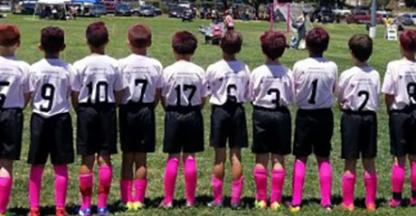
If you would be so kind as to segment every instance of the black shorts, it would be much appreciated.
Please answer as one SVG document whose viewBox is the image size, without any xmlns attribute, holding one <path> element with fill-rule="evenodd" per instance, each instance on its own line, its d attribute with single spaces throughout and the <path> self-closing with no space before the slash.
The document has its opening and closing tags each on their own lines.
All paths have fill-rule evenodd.
<svg viewBox="0 0 416 216">
<path fill-rule="evenodd" d="M 248 146 L 248 138 L 246 120 L 245 112 L 244 107 L 240 104 L 228 104 L 228 103 L 221 106 L 212 105 L 211 120 L 210 141 L 210 145 L 215 148 L 225 148 L 228 140 L 228 148 L 243 148 Z"/>
<path fill-rule="evenodd" d="M 313 153 L 317 156 L 322 157 L 329 157 L 331 149 L 331 140 L 333 133 L 334 124 L 333 119 L 333 114 L 331 109 L 328 108 L 326 109 L 304 110 L 300 109 L 297 111 L 295 123 L 295 136 L 293 152 L 294 155 L 300 157 L 304 157 L 308 156 Z"/>
<path fill-rule="evenodd" d="M 6 109 L 0 109 L 0 159 L 18 160 L 20 159 L 22 135 L 23 123 L 23 116 L 22 109 L 18 108 L 10 108 Z"/>
<path fill-rule="evenodd" d="M 155 150 L 155 124 L 154 103 L 148 104 L 128 103 L 128 104 L 120 106 L 119 111 L 119 124 L 120 132 L 121 150 L 124 152 L 143 152 L 141 153 L 154 152 Z"/>
<path fill-rule="evenodd" d="M 276 110 L 275 108 L 274 110 L 258 107 L 254 107 L 252 116 L 253 124 L 253 139 L 252 152 L 258 154 L 273 153 L 271 154 L 286 155 L 291 153 L 291 116 L 289 110 L 285 107 Z"/>
<path fill-rule="evenodd" d="M 74 161 L 73 134 L 71 117 L 69 113 L 58 114 L 48 118 L 45 118 L 34 112 L 31 117 L 31 128 L 30 145 L 28 157 L 28 164 L 41 165 L 46 164 L 49 154 L 51 158 L 51 163 L 55 165 L 60 164 L 66 164 L 73 163 Z"/>
<path fill-rule="evenodd" d="M 117 129 L 116 108 L 115 104 L 101 104 L 97 105 L 83 104 L 79 104 L 77 108 L 77 154 L 84 156 L 98 154 L 106 155 L 117 154 Z"/>
<path fill-rule="evenodd" d="M 204 149 L 204 128 L 203 119 L 200 107 L 167 107 L 165 115 L 165 131 L 164 135 L 163 152 L 173 154 L 182 152 L 185 153 L 193 153 L 202 152 Z"/>
<path fill-rule="evenodd" d="M 341 118 L 341 157 L 344 159 L 359 159 L 360 157 L 364 158 L 369 159 L 375 158 L 377 154 L 377 116 L 375 112 L 369 111 L 362 112 L 344 111 Z"/>
<path fill-rule="evenodd" d="M 391 111 L 389 115 L 390 146 L 391 148 L 390 150 L 391 154 L 398 157 L 403 156 L 407 154 L 416 155 L 416 108 L 409 107 L 402 110 Z"/>
</svg>

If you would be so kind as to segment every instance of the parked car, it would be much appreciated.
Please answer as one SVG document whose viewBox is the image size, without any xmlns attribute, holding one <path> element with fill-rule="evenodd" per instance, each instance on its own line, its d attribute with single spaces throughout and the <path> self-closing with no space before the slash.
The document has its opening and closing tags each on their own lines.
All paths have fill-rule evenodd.
<svg viewBox="0 0 416 216">
<path fill-rule="evenodd" d="M 416 13 L 412 13 L 410 14 L 412 18 L 414 24 L 416 24 Z"/>
<path fill-rule="evenodd" d="M 97 4 L 93 4 L 90 8 L 89 6 L 89 11 L 86 12 L 83 16 L 95 17 L 99 17 L 107 14 L 106 6 L 103 4 L 99 3 Z"/>
<path fill-rule="evenodd" d="M 37 2 L 36 0 L 24 0 L 26 1 L 22 1 L 18 4 L 16 13 L 25 14 L 34 14 L 35 9 Z"/>
<path fill-rule="evenodd" d="M 183 10 L 182 14 L 180 15 L 182 19 L 182 21 L 192 21 L 194 17 L 193 11 L 192 10 L 187 8 L 188 9 Z"/>
<path fill-rule="evenodd" d="M 105 5 L 106 9 L 106 12 L 109 13 L 114 13 L 115 11 L 115 9 L 116 5 L 122 0 L 102 0 L 101 2 Z"/>
<path fill-rule="evenodd" d="M 359 11 L 355 11 L 350 15 L 346 17 L 346 20 L 347 24 L 355 23 L 356 24 L 370 24 L 371 22 L 371 15 L 369 11 L 365 10 L 361 10 Z M 383 24 L 383 16 L 380 14 L 376 14 L 376 23 L 379 24 Z"/>
<path fill-rule="evenodd" d="M 185 8 L 176 6 L 174 6 L 170 8 L 169 13 L 169 17 L 177 18 L 181 18 L 180 17 L 183 12 Z"/>
<path fill-rule="evenodd" d="M 115 5 L 115 10 L 114 15 L 117 16 L 131 16 L 133 12 L 133 11 L 132 7 L 128 4 L 122 3 Z"/>
<path fill-rule="evenodd" d="M 327 23 L 331 23 L 335 22 L 336 18 L 335 14 L 333 12 L 330 8 L 326 7 L 322 7 L 318 9 L 312 14 L 311 18 L 311 22 L 318 21 L 316 22 Z"/>
<path fill-rule="evenodd" d="M 351 14 L 352 13 L 350 9 L 345 9 L 339 8 L 337 9 L 333 9 L 332 11 L 336 16 L 345 17 Z"/>
<path fill-rule="evenodd" d="M 138 16 L 151 17 L 156 16 L 156 14 L 154 10 L 151 6 L 147 5 L 139 7 L 137 13 L 134 14 L 137 14 Z"/>
<path fill-rule="evenodd" d="M 149 6 L 152 7 L 154 12 L 156 16 L 162 15 L 162 10 L 159 8 L 155 6 L 151 5 Z"/>
<path fill-rule="evenodd" d="M 11 6 L 10 2 L 0 2 L 0 12 L 11 12 Z"/>
<path fill-rule="evenodd" d="M 411 15 L 409 14 L 403 14 L 399 17 L 399 21 L 402 25 L 406 26 L 410 26 L 415 24 L 414 23 Z"/>
</svg>

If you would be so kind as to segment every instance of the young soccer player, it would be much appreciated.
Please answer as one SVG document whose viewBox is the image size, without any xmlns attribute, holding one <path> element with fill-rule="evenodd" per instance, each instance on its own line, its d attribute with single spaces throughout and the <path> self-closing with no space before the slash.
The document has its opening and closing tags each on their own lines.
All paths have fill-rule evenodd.
<svg viewBox="0 0 416 216">
<path fill-rule="evenodd" d="M 30 66 L 26 63 L 16 59 L 15 54 L 20 45 L 20 33 L 18 29 L 15 25 L 0 23 L 0 120 L 0 207 L 0 216 L 6 215 L 7 206 L 11 195 L 13 180 L 13 161 L 20 159 L 23 118 L 22 110 L 26 105 L 30 97 L 29 85 L 28 80 Z"/>
<path fill-rule="evenodd" d="M 402 199 L 402 194 L 406 173 L 406 156 L 408 157 L 410 168 L 410 180 L 412 193 L 410 203 L 412 206 L 416 206 L 416 138 L 415 134 L 416 128 L 416 61 L 415 57 L 416 49 L 416 30 L 406 30 L 400 36 L 400 48 L 402 59 L 393 61 L 388 64 L 383 84 L 382 91 L 385 95 L 385 100 L 389 116 L 390 140 L 390 151 L 393 156 L 394 160 L 391 172 L 391 180 L 393 197 L 390 201 L 390 206 L 395 207 L 400 206 Z"/>
<path fill-rule="evenodd" d="M 294 102 L 294 87 L 292 73 L 289 69 L 280 63 L 279 59 L 283 54 L 287 45 L 285 36 L 280 32 L 269 31 L 264 33 L 260 38 L 262 50 L 266 58 L 265 64 L 260 66 L 253 70 L 250 80 L 250 94 L 254 108 L 252 115 L 253 125 L 253 139 L 252 152 L 256 154 L 255 165 L 253 172 L 256 188 L 256 200 L 255 207 L 260 208 L 267 208 L 268 182 L 268 168 L 269 160 L 271 163 L 271 187 L 270 206 L 273 210 L 277 210 L 281 207 L 283 187 L 285 176 L 285 163 L 284 156 L 291 153 L 291 116 L 287 106 Z"/>
<path fill-rule="evenodd" d="M 213 206 L 222 206 L 223 196 L 223 181 L 224 177 L 227 145 L 227 139 L 229 149 L 232 173 L 231 200 L 231 204 L 234 208 L 239 206 L 244 182 L 241 159 L 241 148 L 248 147 L 248 141 L 245 112 L 243 104 L 248 98 L 248 88 L 250 72 L 247 65 L 241 61 L 236 59 L 236 55 L 240 52 L 242 44 L 242 37 L 240 33 L 236 31 L 231 30 L 226 32 L 221 39 L 220 44 L 223 59 L 211 65 L 207 69 L 207 80 L 211 95 L 210 102 L 212 104 L 210 144 L 215 150 L 215 160 L 211 180 L 213 195 L 213 201 L 208 205 Z"/>
<path fill-rule="evenodd" d="M 207 93 L 204 69 L 191 62 L 191 58 L 197 47 L 197 40 L 194 35 L 186 31 L 176 32 L 172 39 L 172 46 L 175 57 L 177 61 L 173 64 L 165 68 L 163 72 L 161 100 L 166 112 L 165 115 L 165 130 L 163 147 L 163 151 L 168 154 L 164 178 L 164 198 L 161 203 L 161 207 L 166 208 L 171 208 L 174 196 L 176 180 L 180 159 L 182 158 L 184 170 L 185 190 L 186 205 L 191 208 L 195 203 L 195 195 L 197 184 L 197 174 L 196 153 L 204 150 L 204 131 L 203 120 L 201 112 Z"/>
<path fill-rule="evenodd" d="M 29 181 L 29 197 L 30 211 L 29 215 L 34 216 L 40 215 L 39 210 L 39 203 L 42 178 L 45 164 L 50 154 L 55 173 L 55 191 L 56 215 L 62 216 L 67 215 L 65 211 L 65 202 L 68 183 L 68 173 L 67 164 L 72 163 L 74 158 L 71 117 L 69 113 L 70 109 L 70 93 L 71 95 L 70 81 L 71 69 L 69 64 L 59 59 L 61 51 L 65 50 L 64 35 L 64 31 L 57 27 L 46 27 L 41 30 L 41 36 L 39 49 L 44 53 L 44 58 L 31 66 L 30 73 L 30 89 L 32 96 L 31 139 L 28 161 L 31 165 Z"/>
<path fill-rule="evenodd" d="M 121 148 L 123 152 L 123 157 L 120 186 L 122 203 L 126 204 L 127 210 L 137 210 L 143 207 L 144 200 L 147 183 L 147 167 L 146 163 L 147 153 L 155 151 L 155 118 L 154 109 L 158 102 L 160 95 L 162 68 L 161 63 L 157 60 L 146 56 L 147 50 L 151 45 L 151 39 L 152 37 L 150 29 L 144 25 L 138 24 L 129 28 L 128 35 L 128 45 L 132 54 L 125 58 L 119 60 L 120 70 L 123 76 L 128 83 L 128 87 L 125 92 L 122 99 L 119 111 L 121 144 Z M 133 184 L 135 189 L 135 196 L 132 192 Z"/>
<path fill-rule="evenodd" d="M 333 94 L 336 87 L 337 73 L 337 65 L 333 62 L 326 59 L 322 54 L 327 50 L 329 41 L 329 35 L 326 30 L 320 27 L 316 27 L 309 31 L 306 37 L 306 45 L 309 53 L 309 57 L 303 60 L 296 62 L 293 68 L 293 73 L 295 88 L 295 102 L 298 108 L 295 123 L 295 136 L 293 152 L 296 158 L 294 163 L 292 189 L 292 201 L 290 210 L 293 212 L 299 211 L 302 199 L 303 188 L 306 171 L 306 162 L 309 155 L 314 153 L 318 162 L 318 166 L 321 195 L 321 207 L 331 211 L 332 168 L 329 159 L 331 148 L 331 140 L 333 132 L 333 114 L 331 109 L 333 105 Z"/>
<path fill-rule="evenodd" d="M 376 207 L 377 176 L 375 165 L 375 159 L 377 151 L 377 117 L 376 112 L 378 108 L 380 89 L 380 77 L 378 72 L 368 65 L 367 61 L 371 55 L 373 47 L 372 40 L 368 35 L 359 34 L 352 36 L 348 43 L 352 59 L 353 67 L 343 72 L 340 76 L 337 91 L 337 95 L 340 108 L 343 113 L 341 119 L 341 142 L 342 148 L 341 157 L 345 160 L 344 173 L 342 179 L 343 208 L 349 211 L 354 211 L 354 190 L 356 179 L 356 162 L 361 156 L 364 169 L 364 182 L 366 194 L 365 204 L 368 211 L 375 211 Z"/>
<path fill-rule="evenodd" d="M 73 64 L 74 75 L 71 84 L 72 90 L 73 103 L 77 113 L 77 153 L 82 156 L 79 180 L 79 185 L 82 198 L 82 202 L 79 215 L 91 215 L 91 203 L 93 187 L 93 171 L 94 163 L 98 162 L 98 197 L 97 201 L 98 215 L 104 216 L 109 214 L 107 207 L 107 202 L 112 180 L 112 174 L 111 155 L 117 153 L 117 134 L 116 105 L 121 99 L 123 91 L 127 87 L 119 70 L 117 60 L 105 55 L 105 48 L 109 40 L 107 28 L 103 22 L 96 22 L 89 25 L 86 30 L 86 38 L 91 54 Z"/>
</svg>

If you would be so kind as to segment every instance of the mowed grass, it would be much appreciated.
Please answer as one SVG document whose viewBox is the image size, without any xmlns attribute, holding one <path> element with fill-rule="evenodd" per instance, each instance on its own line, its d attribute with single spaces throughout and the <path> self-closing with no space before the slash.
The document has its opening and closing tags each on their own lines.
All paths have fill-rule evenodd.
<svg viewBox="0 0 416 216">
<path fill-rule="evenodd" d="M 206 151 L 197 155 L 198 167 L 198 207 L 189 209 L 183 207 L 184 202 L 183 197 L 184 192 L 182 171 L 178 176 L 175 208 L 168 210 L 164 210 L 157 207 L 163 195 L 163 175 L 166 156 L 162 151 L 163 127 L 163 110 L 158 106 L 157 111 L 157 151 L 148 157 L 148 175 L 149 183 L 146 202 L 147 208 L 134 215 L 249 215 L 288 215 L 289 213 L 285 207 L 278 213 L 267 210 L 259 210 L 253 209 L 255 190 L 252 174 L 252 170 L 254 163 L 254 157 L 249 148 L 243 150 L 243 158 L 245 183 L 243 209 L 239 210 L 231 210 L 228 206 L 220 209 L 211 209 L 206 207 L 206 203 L 210 200 L 211 191 L 210 182 L 213 159 L 213 149 L 209 147 L 208 139 L 209 135 L 209 105 L 204 110 Z M 187 30 L 196 34 L 200 42 L 193 61 L 205 68 L 221 58 L 221 53 L 219 48 L 215 46 L 205 45 L 202 35 L 197 32 L 198 25 L 208 24 L 208 21 L 195 21 L 191 23 L 183 23 L 179 20 L 165 18 L 165 17 L 150 19 L 145 18 L 103 17 L 110 31 L 111 39 L 106 53 L 116 58 L 121 58 L 129 54 L 126 44 L 126 35 L 128 27 L 136 23 L 144 23 L 150 26 L 153 32 L 153 44 L 150 50 L 150 55 L 159 59 L 165 66 L 174 62 L 170 44 L 171 37 L 175 31 Z M 81 18 L 73 21 L 48 21 L 35 19 L 30 16 L 10 16 L 0 21 L 17 24 L 20 28 L 22 33 L 22 45 L 17 54 L 19 58 L 32 63 L 42 58 L 42 54 L 38 49 L 39 33 L 41 28 L 50 25 L 60 26 L 65 29 L 67 49 L 62 53 L 62 58 L 67 61 L 72 62 L 83 57 L 88 54 L 88 49 L 85 43 L 84 35 L 85 27 L 96 19 Z M 390 169 L 392 160 L 389 151 L 389 141 L 387 117 L 383 100 L 378 115 L 379 122 L 377 167 L 379 176 L 379 186 L 378 195 L 379 207 L 376 214 L 383 215 L 416 215 L 416 208 L 406 207 L 392 210 L 385 205 L 390 196 Z M 356 203 L 359 208 L 353 213 L 346 213 L 340 209 L 341 193 L 340 184 L 343 167 L 343 162 L 340 158 L 340 139 L 339 126 L 340 112 L 335 108 L 335 125 L 333 141 L 333 149 L 331 158 L 333 166 L 333 199 L 336 206 L 333 215 L 361 215 L 366 214 L 363 205 L 364 190 L 363 186 L 361 165 L 359 165 L 356 189 Z M 19 214 L 25 214 L 28 206 L 27 191 L 29 167 L 26 163 L 29 141 L 29 129 L 30 109 L 26 109 L 25 114 L 26 119 L 23 137 L 23 148 L 21 160 L 15 163 L 14 176 L 15 182 L 12 200 L 10 204 L 11 212 Z M 364 26 L 340 24 L 324 25 L 331 35 L 330 47 L 325 56 L 338 64 L 340 72 L 351 66 L 347 43 L 350 36 L 357 33 L 366 33 Z M 236 28 L 241 31 L 244 37 L 244 44 L 239 58 L 247 63 L 251 69 L 264 63 L 264 59 L 259 46 L 259 36 L 269 27 L 267 22 L 237 22 Z M 320 208 L 319 203 L 320 194 L 316 160 L 310 156 L 304 192 L 304 203 L 300 215 L 315 215 L 328 214 Z M 374 52 L 370 62 L 383 76 L 388 61 L 400 58 L 398 42 L 390 42 L 383 39 L 384 29 L 380 27 L 378 31 L 378 37 L 375 41 Z M 42 213 L 47 214 L 53 214 L 54 202 L 54 172 L 49 165 L 45 171 L 41 197 Z M 70 182 L 67 201 L 70 213 L 74 214 L 78 204 L 79 197 L 77 177 L 77 173 L 81 158 L 76 157 L 76 163 L 70 166 Z M 116 207 L 119 199 L 119 178 L 121 158 L 120 154 L 113 156 L 114 175 L 110 199 L 115 215 L 129 215 Z M 281 61 L 290 68 L 297 61 L 307 56 L 306 51 L 288 50 Z M 284 190 L 285 200 L 290 200 L 293 156 L 287 156 L 287 172 Z M 230 183 L 229 166 L 227 166 L 226 182 L 224 190 L 227 196 L 230 192 Z M 251 106 L 247 104 L 248 130 L 251 138 Z M 409 182 L 407 178 L 405 188 L 404 197 L 408 197 L 410 193 Z M 283 30 L 285 25 L 280 23 L 279 28 Z"/>
</svg>

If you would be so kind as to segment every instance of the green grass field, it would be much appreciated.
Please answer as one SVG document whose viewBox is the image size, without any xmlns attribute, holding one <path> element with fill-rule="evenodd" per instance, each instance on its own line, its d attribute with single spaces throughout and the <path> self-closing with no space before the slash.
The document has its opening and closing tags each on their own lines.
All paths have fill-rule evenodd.
<svg viewBox="0 0 416 216">
<path fill-rule="evenodd" d="M 150 182 L 147 193 L 147 208 L 136 214 L 152 215 L 289 215 L 286 207 L 277 213 L 269 210 L 259 210 L 253 209 L 255 190 L 252 174 L 254 158 L 249 149 L 243 150 L 244 173 L 246 180 L 244 194 L 244 207 L 240 210 L 232 210 L 228 207 L 217 209 L 206 208 L 206 202 L 210 200 L 210 176 L 213 159 L 213 150 L 208 146 L 209 126 L 209 107 L 204 108 L 205 124 L 206 151 L 198 155 L 198 207 L 189 209 L 184 207 L 183 195 L 184 191 L 182 174 L 179 175 L 176 193 L 177 201 L 174 210 L 165 210 L 157 208 L 163 194 L 163 173 L 166 156 L 162 151 L 161 145 L 163 134 L 163 110 L 158 106 L 157 113 L 157 151 L 149 156 L 148 162 L 149 170 L 148 178 Z M 153 45 L 150 50 L 150 54 L 158 59 L 166 66 L 174 61 L 170 46 L 170 38 L 176 30 L 187 30 L 197 34 L 200 44 L 193 60 L 204 68 L 216 61 L 222 56 L 218 47 L 203 44 L 203 36 L 197 32 L 198 25 L 207 24 L 209 21 L 195 21 L 191 23 L 183 23 L 179 20 L 164 18 L 147 19 L 134 17 L 130 18 L 104 17 L 101 19 L 107 23 L 111 36 L 107 52 L 111 56 L 120 58 L 129 54 L 126 44 L 126 35 L 128 27 L 136 22 L 145 23 L 151 27 L 153 32 Z M 48 21 L 35 19 L 30 16 L 10 16 L 0 21 L 17 24 L 21 29 L 23 37 L 21 47 L 18 52 L 18 57 L 30 63 L 34 62 L 42 58 L 41 52 L 37 50 L 40 28 L 50 25 L 60 26 L 65 29 L 67 49 L 63 53 L 61 57 L 67 61 L 72 62 L 83 57 L 89 53 L 84 39 L 85 26 L 96 19 L 79 19 L 72 21 Z M 394 210 L 386 207 L 386 201 L 390 196 L 390 169 L 392 160 L 389 151 L 389 142 L 387 117 L 383 103 L 379 112 L 378 151 L 377 166 L 379 177 L 379 187 L 378 194 L 379 208 L 375 214 L 384 215 L 416 215 L 416 208 L 406 207 L 399 208 Z M 366 214 L 363 203 L 364 190 L 362 180 L 362 170 L 360 165 L 358 171 L 358 183 L 356 187 L 356 202 L 359 208 L 353 213 L 346 213 L 340 209 L 341 193 L 340 184 L 343 166 L 340 156 L 340 139 L 339 126 L 340 112 L 334 108 L 335 114 L 335 128 L 333 140 L 333 152 L 331 158 L 334 167 L 333 198 L 335 205 L 334 215 L 361 215 Z M 29 167 L 26 163 L 29 141 L 29 120 L 30 110 L 26 109 L 26 117 L 23 142 L 22 160 L 15 163 L 14 177 L 15 181 L 12 200 L 10 204 L 10 211 L 20 215 L 27 213 L 27 190 Z M 347 41 L 352 34 L 365 32 L 364 26 L 340 24 L 331 24 L 324 27 L 329 30 L 331 37 L 330 47 L 325 56 L 337 63 L 341 72 L 351 66 L 349 54 L 347 47 Z M 253 22 L 247 23 L 237 22 L 235 27 L 242 32 L 244 39 L 244 44 L 239 58 L 247 63 L 252 69 L 264 62 L 259 43 L 259 36 L 267 29 L 268 23 L 264 22 Z M 308 170 L 304 192 L 304 205 L 299 215 L 316 215 L 329 214 L 320 208 L 319 203 L 320 196 L 317 175 L 317 165 L 315 159 L 311 157 L 308 164 Z M 383 76 L 388 61 L 399 58 L 398 42 L 390 42 L 383 39 L 384 29 L 379 27 L 374 52 L 370 62 Z M 53 169 L 49 166 L 45 171 L 41 202 L 43 214 L 54 214 Z M 79 197 L 77 179 L 77 172 L 80 160 L 77 156 L 76 163 L 70 166 L 70 184 L 68 192 L 68 210 L 74 215 Z M 110 199 L 115 215 L 128 215 L 116 209 L 119 197 L 119 188 L 118 184 L 121 160 L 120 154 L 114 157 L 114 178 Z M 294 62 L 307 56 L 306 51 L 288 50 L 282 59 L 283 63 L 291 68 Z M 291 187 L 291 177 L 293 157 L 287 156 L 287 173 L 284 190 L 284 195 L 286 200 L 290 199 Z M 251 107 L 247 104 L 248 130 L 251 135 Z M 230 176 L 226 176 L 225 194 L 229 194 Z M 410 196 L 409 182 L 407 179 L 404 196 Z M 279 27 L 283 29 L 283 24 Z"/>
</svg>

